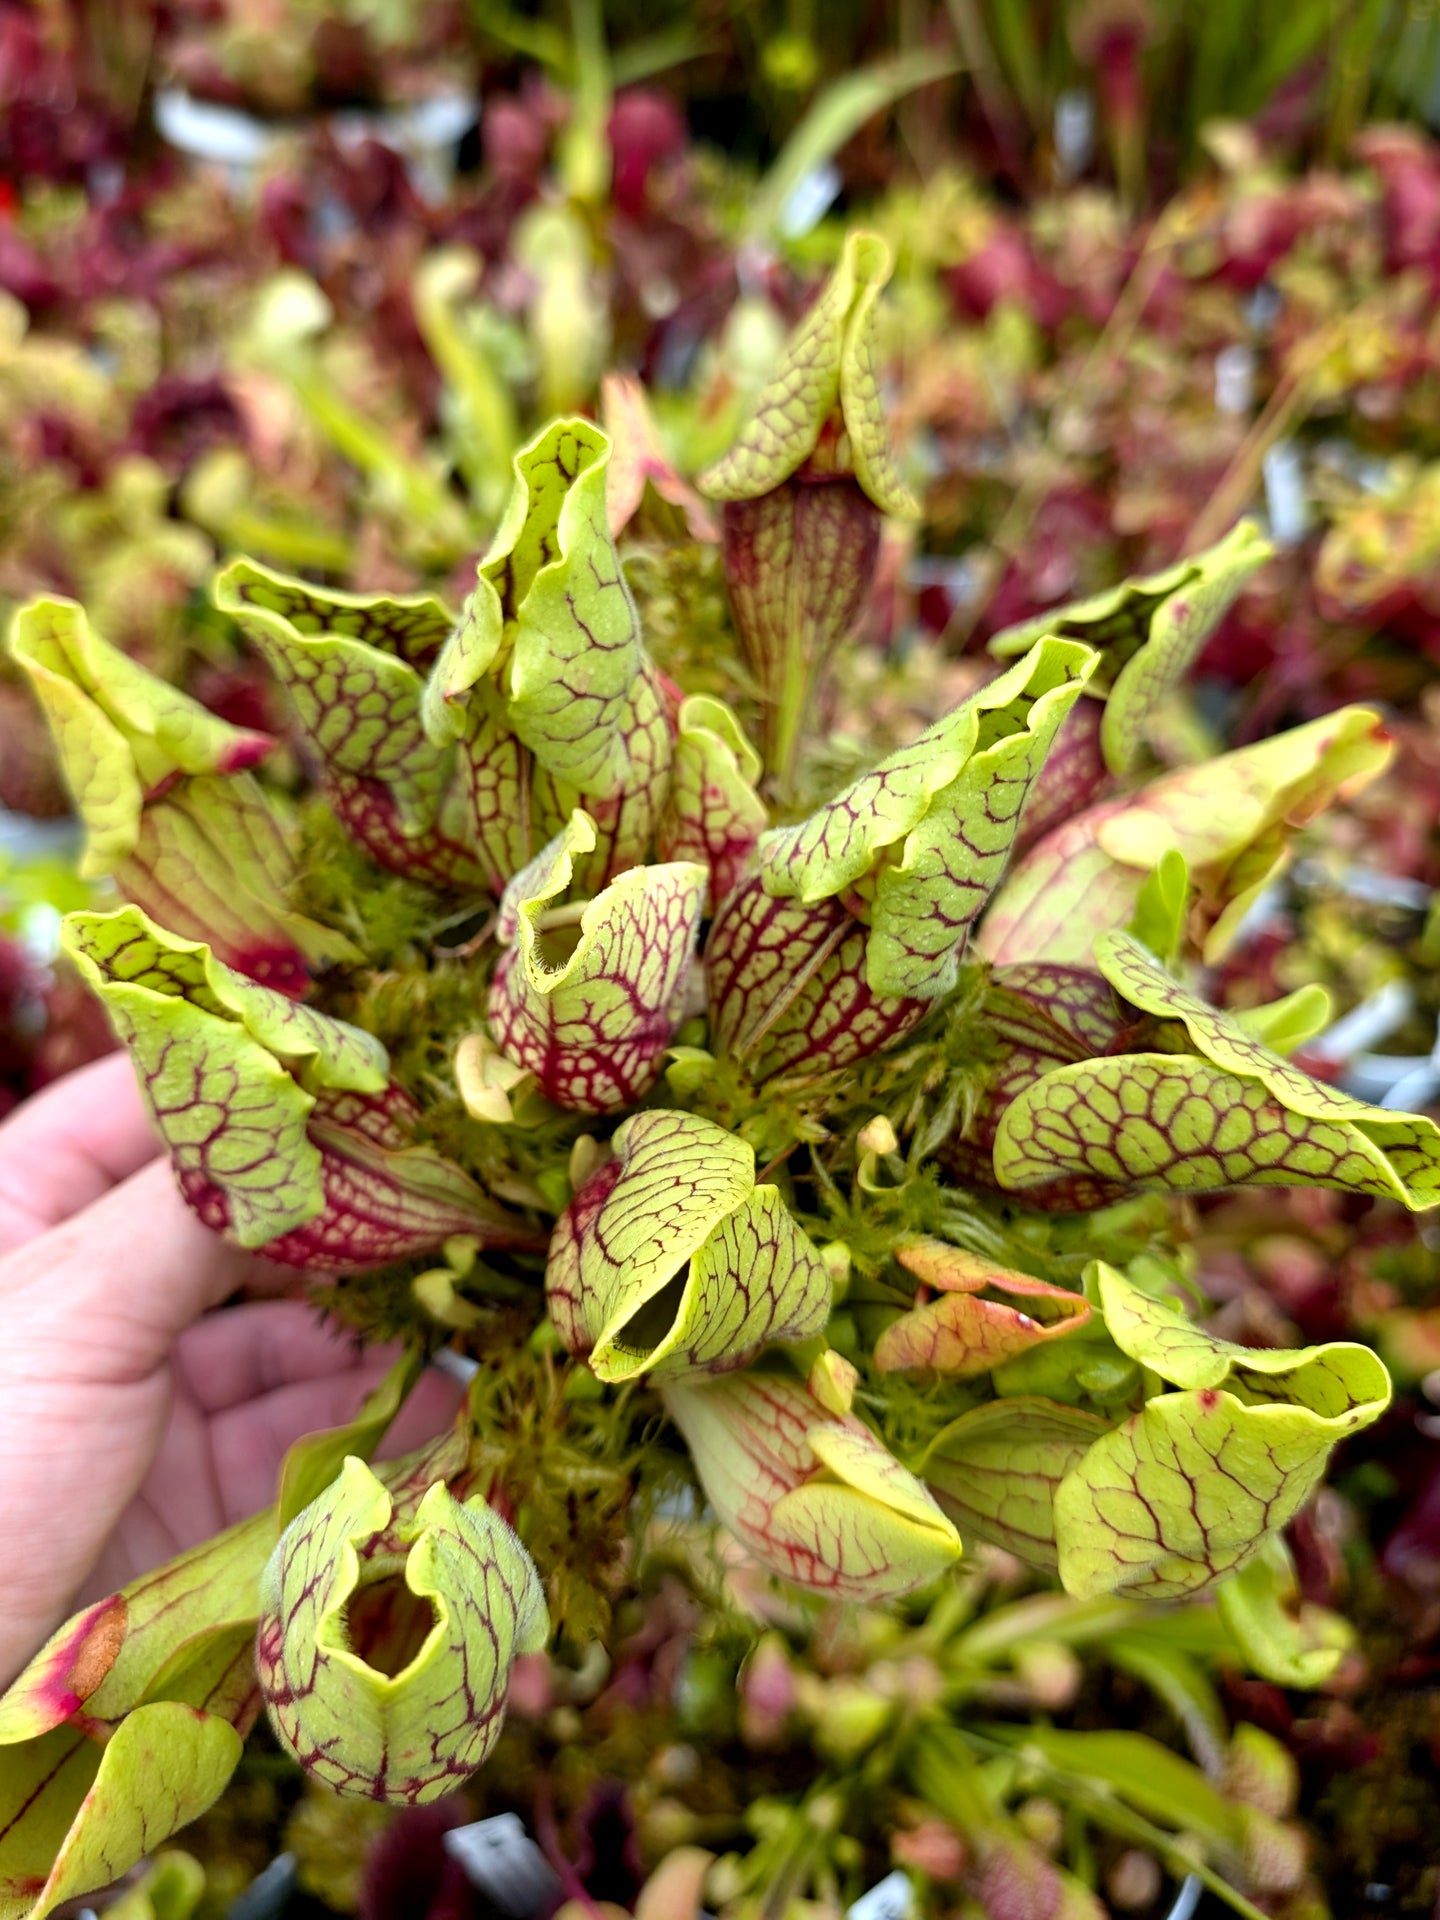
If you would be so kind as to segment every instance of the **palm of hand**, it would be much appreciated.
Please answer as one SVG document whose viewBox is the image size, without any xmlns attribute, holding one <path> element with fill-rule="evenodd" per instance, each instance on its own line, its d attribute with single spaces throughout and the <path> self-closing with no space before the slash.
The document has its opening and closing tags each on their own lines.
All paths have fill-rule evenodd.
<svg viewBox="0 0 1440 1920">
<path fill-rule="evenodd" d="M 269 1298 L 212 1311 L 237 1291 L 283 1292 L 298 1276 L 225 1245 L 189 1215 L 156 1148 L 126 1061 L 114 1056 L 72 1076 L 16 1113 L 0 1132 L 0 1536 L 13 1544 L 0 1637 L 0 1688 L 76 1599 L 97 1597 L 270 1502 L 283 1452 L 300 1434 L 349 1419 L 394 1356 L 380 1349 L 362 1356 L 300 1300 Z M 435 1432 L 454 1406 L 453 1388 L 429 1375 L 409 1401 L 391 1440 L 398 1449 Z"/>
<path fill-rule="evenodd" d="M 98 1598 L 268 1504 L 274 1497 L 277 1473 L 287 1449 L 299 1435 L 352 1418 L 362 1395 L 380 1382 L 393 1354 L 361 1356 L 350 1342 L 320 1322 L 312 1308 L 299 1300 L 248 1302 L 202 1319 L 181 1335 L 168 1368 L 154 1378 L 127 1387 L 129 1417 L 149 1436 L 159 1435 L 148 1469 L 117 1523 L 83 1589 L 83 1598 Z M 107 1427 L 99 1420 L 89 1422 L 92 1448 L 104 1447 Z"/>
</svg>

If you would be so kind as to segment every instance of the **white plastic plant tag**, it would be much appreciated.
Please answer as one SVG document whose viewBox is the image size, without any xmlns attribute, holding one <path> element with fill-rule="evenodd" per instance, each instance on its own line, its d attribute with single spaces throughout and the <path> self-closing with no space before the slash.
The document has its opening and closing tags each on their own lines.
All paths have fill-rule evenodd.
<svg viewBox="0 0 1440 1920">
<path fill-rule="evenodd" d="M 1255 368 L 1255 354 L 1245 343 L 1235 343 L 1224 348 L 1216 357 L 1214 372 L 1215 404 L 1219 412 L 1235 416 L 1249 414 L 1253 403 Z"/>
<path fill-rule="evenodd" d="M 1336 1082 L 1343 1092 L 1372 1105 L 1382 1106 L 1393 1103 L 1392 1097 L 1410 1075 L 1423 1075 L 1428 1080 L 1431 1076 L 1431 1055 L 1390 1055 L 1366 1052 L 1354 1055 Z"/>
<path fill-rule="evenodd" d="M 449 1831 L 444 1837 L 445 1850 L 459 1863 L 473 1887 L 509 1920 L 530 1920 L 548 1907 L 560 1890 L 560 1880 L 515 1813 L 505 1813 Z"/>
<path fill-rule="evenodd" d="M 1432 1105 L 1440 1094 L 1440 1073 L 1433 1059 L 1395 1079 L 1384 1095 L 1374 1104 L 1400 1112 L 1410 1112 Z"/>
<path fill-rule="evenodd" d="M 284 1852 L 275 1857 L 229 1906 L 227 1920 L 274 1920 L 286 1906 L 298 1886 L 298 1869 L 295 1854 Z"/>
<path fill-rule="evenodd" d="M 840 193 L 843 183 L 841 174 L 833 162 L 826 161 L 810 169 L 800 177 L 783 204 L 777 222 L 779 232 L 783 238 L 791 240 L 801 238 L 818 224 Z"/>
<path fill-rule="evenodd" d="M 1283 309 L 1283 298 L 1278 289 L 1268 282 L 1262 282 L 1251 295 L 1245 307 L 1245 316 L 1248 323 L 1257 336 L 1266 338 L 1273 330 Z"/>
<path fill-rule="evenodd" d="M 1386 982 L 1310 1042 L 1309 1050 L 1326 1058 L 1344 1062 L 1356 1055 L 1373 1049 L 1396 1032 L 1410 1017 L 1414 1004 L 1414 994 L 1408 982 L 1396 979 Z"/>
<path fill-rule="evenodd" d="M 848 1909 L 846 1920 L 913 1920 L 915 1910 L 912 1883 L 906 1873 L 897 1869 L 872 1888 Z"/>
<path fill-rule="evenodd" d="M 471 1381 L 479 1371 L 479 1362 L 448 1347 L 438 1349 L 432 1357 L 430 1364 L 461 1387 L 468 1387 Z"/>
<path fill-rule="evenodd" d="M 168 145 L 187 155 L 223 169 L 231 195 L 245 197 L 254 191 L 258 167 L 273 151 L 278 139 L 273 130 L 244 112 L 193 97 L 180 88 L 162 88 L 157 92 L 154 105 L 155 126 Z"/>
<path fill-rule="evenodd" d="M 1267 509 L 1272 537 L 1277 545 L 1286 547 L 1296 545 L 1306 533 L 1310 518 L 1305 489 L 1303 461 L 1299 448 L 1293 441 L 1279 441 L 1266 453 L 1262 465 Z"/>
<path fill-rule="evenodd" d="M 1081 90 L 1066 90 L 1056 100 L 1053 125 L 1053 138 L 1058 174 L 1062 181 L 1076 178 L 1089 164 L 1094 151 L 1095 112 L 1092 98 Z"/>
<path fill-rule="evenodd" d="M 1293 876 L 1296 884 L 1304 888 L 1332 887 L 1349 896 L 1366 903 L 1389 906 L 1420 912 L 1428 910 L 1435 891 L 1421 882 L 1360 864 L 1349 865 L 1337 873 L 1329 870 L 1321 862 L 1306 859 L 1297 863 Z"/>
<path fill-rule="evenodd" d="M 1437 1023 L 1436 1040 L 1429 1056 L 1416 1063 L 1410 1063 L 1405 1071 L 1397 1074 L 1386 1095 L 1376 1104 L 1400 1111 L 1411 1111 L 1432 1104 L 1440 1093 L 1440 1023 Z"/>
<path fill-rule="evenodd" d="M 1193 1874 L 1187 1876 L 1179 1888 L 1176 1899 L 1165 1920 L 1190 1920 L 1198 1905 L 1203 1890 L 1201 1881 Z"/>
</svg>

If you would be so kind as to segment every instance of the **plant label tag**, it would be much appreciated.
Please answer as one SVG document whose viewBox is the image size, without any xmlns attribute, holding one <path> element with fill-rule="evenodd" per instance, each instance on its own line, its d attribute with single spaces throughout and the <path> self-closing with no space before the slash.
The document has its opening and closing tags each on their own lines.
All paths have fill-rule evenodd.
<svg viewBox="0 0 1440 1920">
<path fill-rule="evenodd" d="M 825 161 L 805 172 L 796 182 L 783 204 L 777 222 L 782 237 L 792 240 L 801 238 L 815 227 L 838 196 L 844 183 L 839 169 L 831 161 Z"/>
<path fill-rule="evenodd" d="M 907 1874 L 897 1869 L 866 1893 L 848 1909 L 846 1920 L 913 1920 L 914 1908 L 912 1884 Z"/>
<path fill-rule="evenodd" d="M 1088 166 L 1093 155 L 1095 136 L 1095 107 L 1089 95 L 1077 88 L 1061 93 L 1055 103 L 1052 135 L 1059 177 L 1063 180 L 1073 180 Z"/>
<path fill-rule="evenodd" d="M 561 1889 L 559 1879 L 517 1815 L 509 1812 L 449 1831 L 444 1837 L 445 1850 L 460 1864 L 471 1884 L 508 1920 L 527 1920 L 547 1909 Z"/>
<path fill-rule="evenodd" d="M 1296 545 L 1305 536 L 1310 520 L 1305 488 L 1304 466 L 1299 449 L 1293 441 L 1280 441 L 1270 448 L 1262 462 L 1265 496 L 1272 538 L 1281 548 Z"/>
<path fill-rule="evenodd" d="M 296 1857 L 287 1851 L 275 1857 L 270 1863 L 231 1903 L 227 1912 L 227 1920 L 273 1920 L 284 1910 L 298 1886 L 298 1869 Z"/>
<path fill-rule="evenodd" d="M 1255 354 L 1247 344 L 1237 343 L 1226 347 L 1216 357 L 1214 372 L 1215 405 L 1218 411 L 1235 416 L 1249 414 L 1253 402 L 1255 371 Z"/>
</svg>

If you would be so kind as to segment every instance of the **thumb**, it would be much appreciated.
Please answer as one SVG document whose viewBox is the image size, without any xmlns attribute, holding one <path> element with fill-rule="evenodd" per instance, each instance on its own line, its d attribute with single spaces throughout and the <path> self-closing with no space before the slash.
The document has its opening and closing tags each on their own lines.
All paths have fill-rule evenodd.
<svg viewBox="0 0 1440 1920">
<path fill-rule="evenodd" d="M 22 1244 L 90 1204 L 157 1154 L 160 1144 L 147 1113 L 127 1054 L 115 1053 L 75 1071 L 26 1101 L 0 1127 L 0 1254 Z"/>
</svg>

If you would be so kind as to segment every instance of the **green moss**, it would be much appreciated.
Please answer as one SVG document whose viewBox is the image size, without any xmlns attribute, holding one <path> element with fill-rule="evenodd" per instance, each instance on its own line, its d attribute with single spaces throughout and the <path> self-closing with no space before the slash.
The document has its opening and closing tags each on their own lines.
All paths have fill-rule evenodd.
<svg viewBox="0 0 1440 1920">
<path fill-rule="evenodd" d="M 625 573 L 639 610 L 647 647 L 658 666 L 689 694 L 708 693 L 740 709 L 753 698 L 753 688 L 739 661 L 726 598 L 719 546 L 696 542 L 672 545 L 648 542 L 627 545 L 623 554 Z M 742 714 L 748 729 L 755 718 Z"/>
<path fill-rule="evenodd" d="M 282 1784 L 270 1771 L 251 1763 L 264 1757 L 262 1743 L 258 1740 L 247 1749 L 241 1766 L 220 1799 L 185 1831 L 182 1846 L 205 1864 L 206 1889 L 195 1920 L 221 1920 L 234 1902 L 270 1862 L 274 1852 L 273 1837 L 288 1794 L 299 1784 L 293 1774 Z"/>
<path fill-rule="evenodd" d="M 360 1909 L 368 1852 L 396 1817 L 396 1809 L 365 1800 L 345 1799 L 307 1782 L 306 1790 L 292 1812 L 284 1833 L 284 1847 L 295 1856 L 299 1889 L 337 1913 L 350 1914 Z"/>
<path fill-rule="evenodd" d="M 427 953 L 416 953 L 407 965 L 380 965 L 327 979 L 321 998 L 326 1010 L 374 1034 L 388 1049 L 394 1076 L 428 1108 L 434 1099 L 454 1098 L 453 1060 L 460 1038 L 483 1027 L 490 965 L 478 959 L 437 960 Z"/>
<path fill-rule="evenodd" d="M 299 910 L 345 932 L 375 966 L 392 966 L 411 961 L 428 949 L 435 932 L 455 910 L 423 886 L 378 868 L 347 834 L 327 801 L 314 795 L 300 809 L 301 871 Z"/>
<path fill-rule="evenodd" d="M 642 1460 L 659 1412 L 648 1395 L 631 1391 L 575 1394 L 568 1390 L 580 1371 L 577 1363 L 554 1361 L 546 1343 L 531 1341 L 476 1355 L 483 1362 L 470 1390 L 477 1444 L 474 1457 L 483 1487 L 509 1511 L 534 1560 L 544 1570 L 552 1617 L 558 1630 L 579 1648 L 607 1634 L 612 1607 L 625 1582 L 633 1528 L 642 1526 L 656 1487 L 653 1470 L 642 1477 Z"/>
<path fill-rule="evenodd" d="M 1322 1760 L 1327 1736 L 1333 1734 L 1342 1752 L 1369 1749 L 1369 1758 L 1310 1768 L 1301 1810 L 1319 1837 L 1318 1862 L 1336 1913 L 1359 1912 L 1372 1901 L 1367 1889 L 1378 1882 L 1391 1888 L 1384 1911 L 1397 1914 L 1430 1916 L 1440 1889 L 1433 1837 L 1440 1832 L 1440 1785 L 1433 1759 L 1437 1705 L 1436 1688 L 1403 1681 L 1403 1665 L 1412 1657 L 1409 1636 L 1395 1614 L 1394 1594 L 1373 1567 L 1360 1572 L 1346 1610 L 1360 1634 L 1367 1660 L 1367 1683 L 1362 1692 L 1342 1703 L 1320 1704 L 1298 1731 L 1319 1743 Z"/>
<path fill-rule="evenodd" d="M 417 1343 L 429 1351 L 444 1343 L 445 1330 L 438 1327 L 416 1299 L 411 1287 L 414 1276 L 435 1262 L 421 1257 L 318 1283 L 309 1296 L 317 1309 L 367 1346 L 399 1340 Z"/>
</svg>

